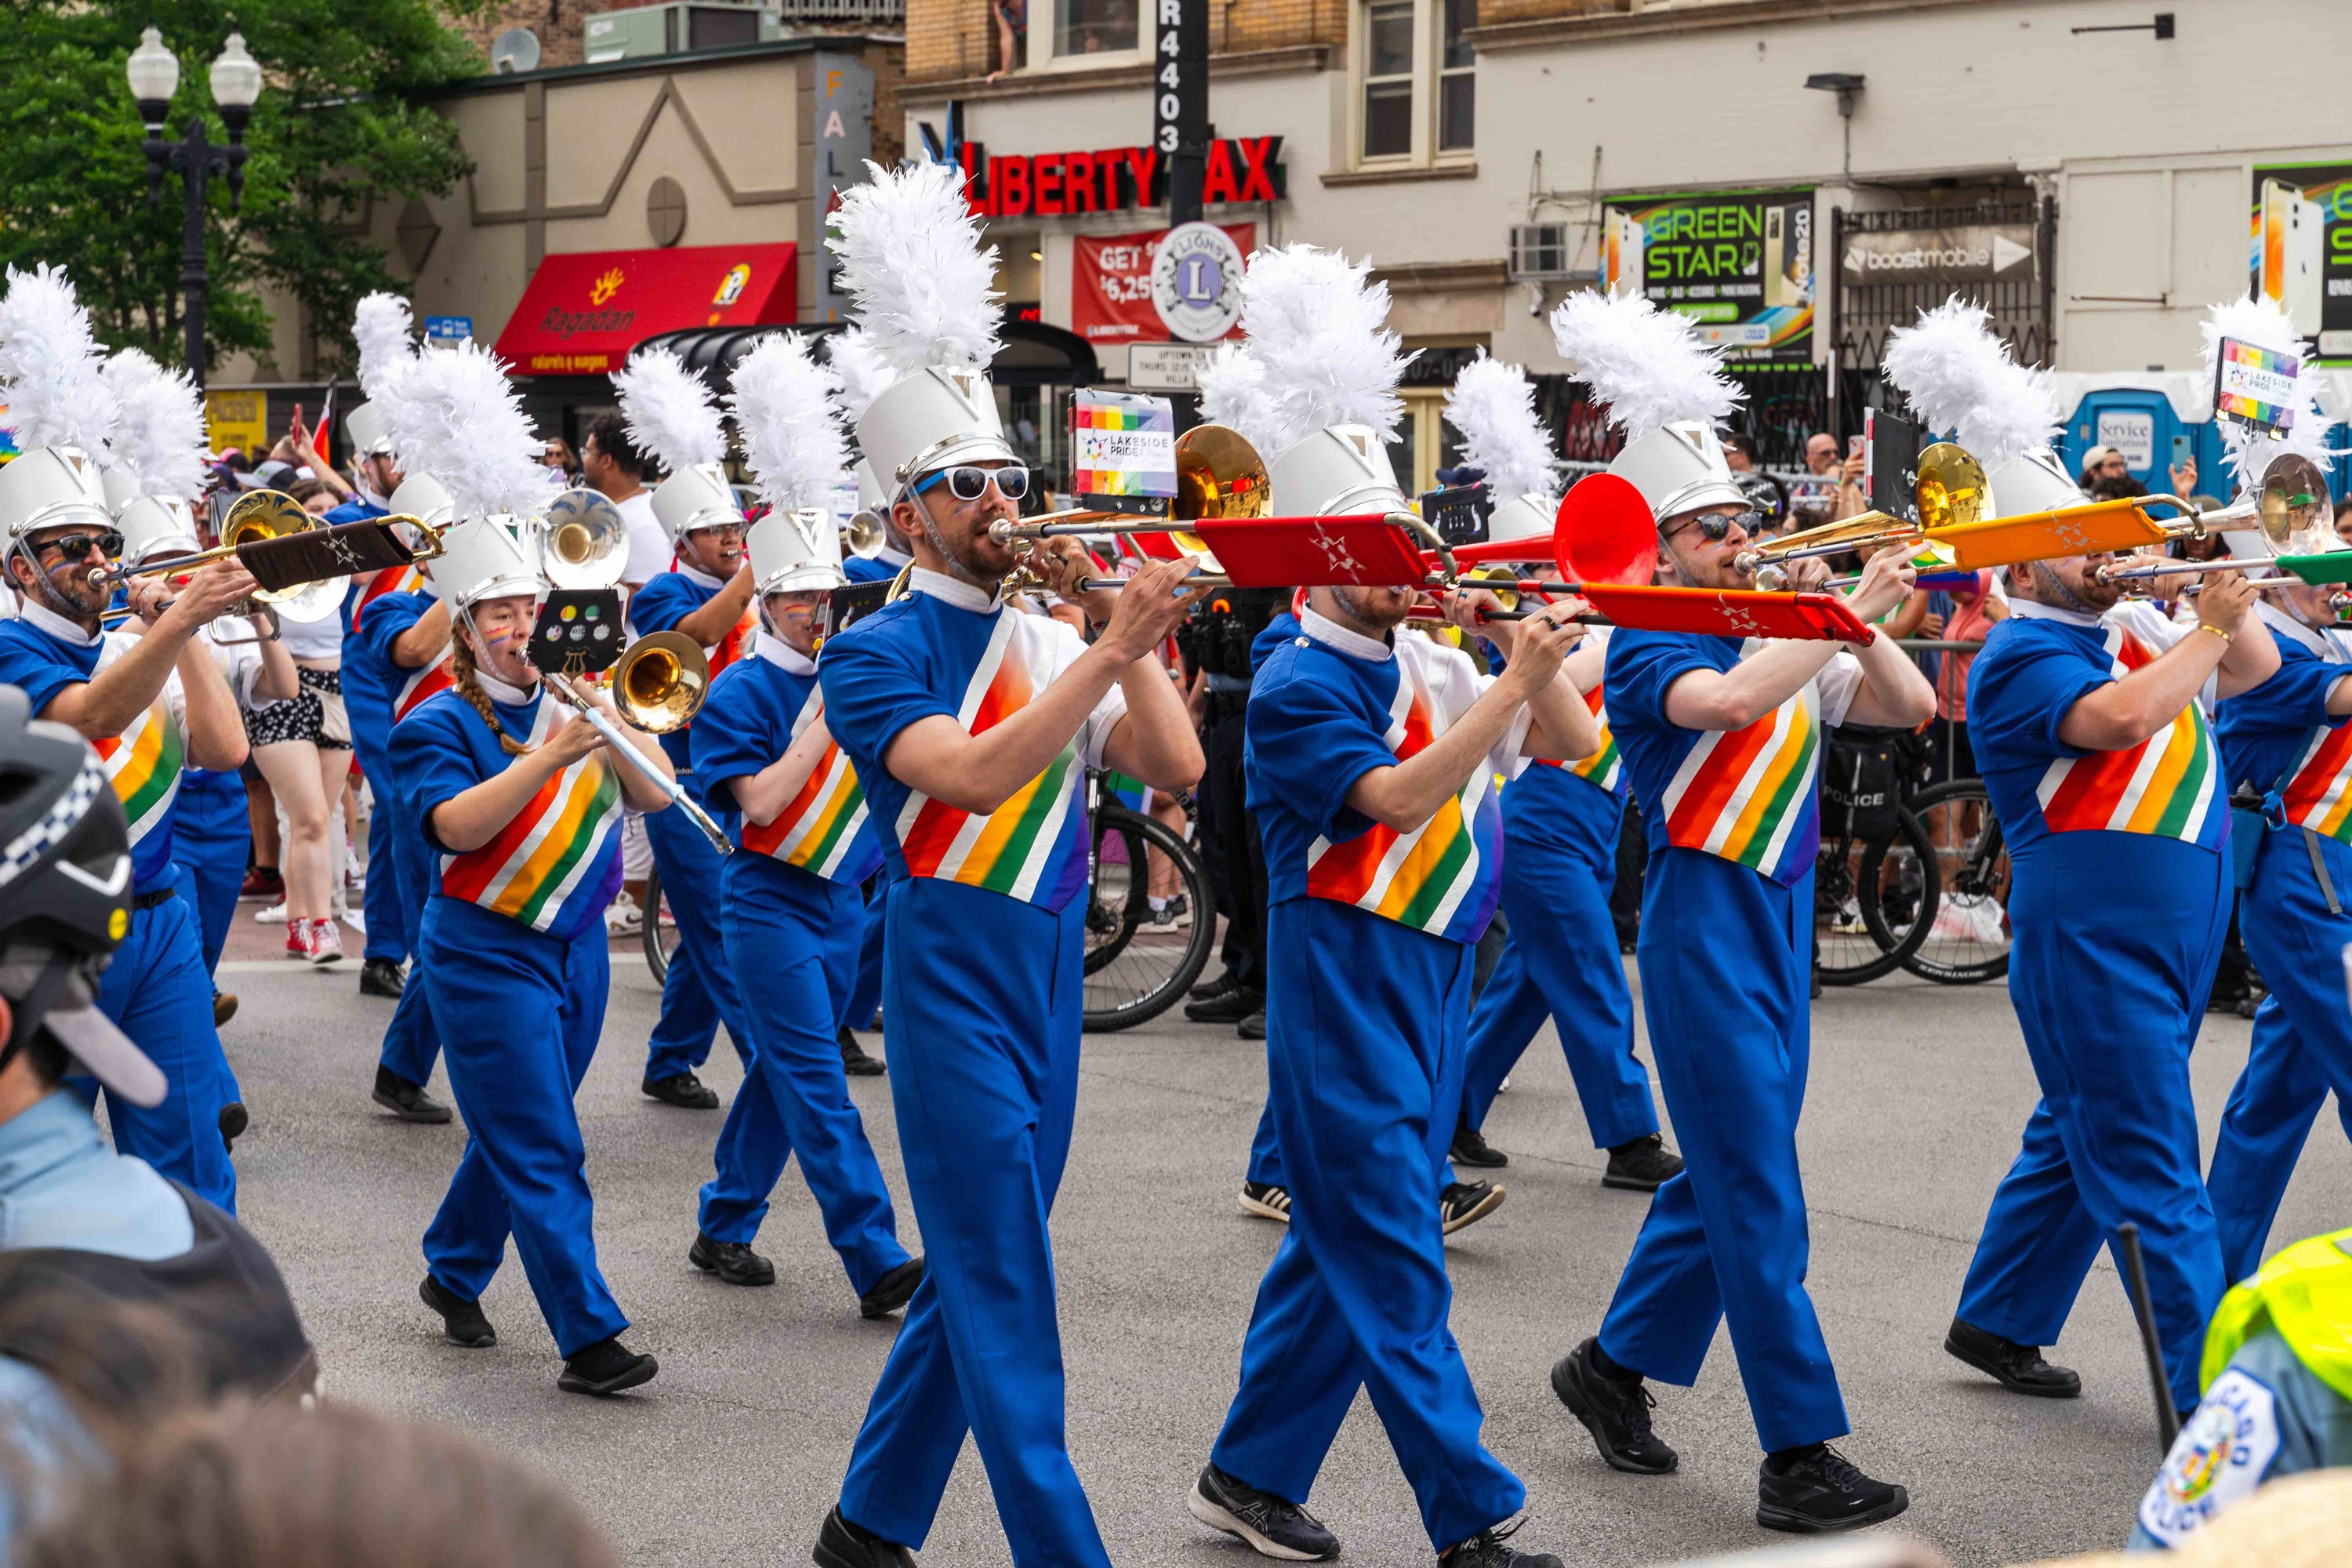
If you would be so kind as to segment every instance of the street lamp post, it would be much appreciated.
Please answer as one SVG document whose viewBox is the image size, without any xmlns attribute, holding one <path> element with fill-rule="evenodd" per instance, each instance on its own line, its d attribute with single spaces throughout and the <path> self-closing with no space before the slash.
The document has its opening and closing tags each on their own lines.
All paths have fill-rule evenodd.
<svg viewBox="0 0 2352 1568">
<path fill-rule="evenodd" d="M 262 71 L 235 28 L 209 70 L 210 90 L 230 138 L 227 146 L 214 145 L 207 138 L 202 115 L 190 116 L 184 137 L 174 143 L 165 140 L 166 120 L 179 77 L 179 60 L 151 24 L 127 62 L 127 75 L 146 130 L 143 147 L 148 162 L 150 205 L 157 204 L 166 170 L 181 174 L 186 208 L 182 276 L 186 368 L 200 389 L 205 372 L 205 306 L 208 289 L 205 239 L 205 184 L 215 174 L 226 176 L 234 212 L 241 206 L 246 127 L 261 86 Z"/>
</svg>

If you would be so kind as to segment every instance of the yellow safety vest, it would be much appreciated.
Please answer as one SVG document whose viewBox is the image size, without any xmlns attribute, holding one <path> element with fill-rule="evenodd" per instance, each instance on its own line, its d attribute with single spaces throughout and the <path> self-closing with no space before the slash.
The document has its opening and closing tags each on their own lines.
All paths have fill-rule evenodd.
<svg viewBox="0 0 2352 1568">
<path fill-rule="evenodd" d="M 2300 1241 L 2272 1258 L 2255 1275 L 2226 1294 L 2209 1325 L 2200 1372 L 2200 1387 L 2210 1387 L 2242 1345 L 2266 1324 L 2275 1329 L 2308 1371 L 2343 1397 L 2352 1401 L 2352 1228 Z"/>
</svg>

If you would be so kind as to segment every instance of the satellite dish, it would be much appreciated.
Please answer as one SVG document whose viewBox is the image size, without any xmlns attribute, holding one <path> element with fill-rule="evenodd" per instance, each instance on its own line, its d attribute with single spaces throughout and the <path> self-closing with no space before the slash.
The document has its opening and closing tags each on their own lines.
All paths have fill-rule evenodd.
<svg viewBox="0 0 2352 1568">
<path fill-rule="evenodd" d="M 502 32 L 492 44 L 490 58 L 494 74 L 510 74 L 531 71 L 538 67 L 541 53 L 541 45 L 535 34 L 529 27 L 516 26 Z"/>
</svg>

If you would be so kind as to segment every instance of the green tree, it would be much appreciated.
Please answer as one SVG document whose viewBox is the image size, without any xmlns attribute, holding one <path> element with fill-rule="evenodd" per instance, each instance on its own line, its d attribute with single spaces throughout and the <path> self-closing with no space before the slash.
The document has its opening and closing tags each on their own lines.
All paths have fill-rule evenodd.
<svg viewBox="0 0 2352 1568">
<path fill-rule="evenodd" d="M 420 100 L 430 88 L 484 70 L 478 50 L 449 24 L 483 11 L 488 0 L 244 0 L 233 8 L 199 0 L 15 0 L 0 37 L 0 261 L 22 267 L 43 260 L 66 267 L 109 346 L 141 345 L 168 364 L 184 360 L 181 258 L 185 210 L 177 174 L 166 174 L 159 203 L 149 205 L 142 126 L 125 76 L 125 59 L 151 20 L 182 60 L 166 134 L 173 141 L 200 114 L 214 142 L 226 142 L 207 83 L 208 67 L 234 26 L 265 71 L 265 87 L 247 125 L 242 212 L 232 213 L 225 181 L 212 181 L 207 202 L 207 355 L 270 351 L 272 324 L 261 290 L 280 289 L 300 303 L 315 337 L 348 354 L 352 305 L 372 289 L 406 289 L 363 229 L 381 204 L 447 192 L 471 167 L 452 126 Z"/>
</svg>

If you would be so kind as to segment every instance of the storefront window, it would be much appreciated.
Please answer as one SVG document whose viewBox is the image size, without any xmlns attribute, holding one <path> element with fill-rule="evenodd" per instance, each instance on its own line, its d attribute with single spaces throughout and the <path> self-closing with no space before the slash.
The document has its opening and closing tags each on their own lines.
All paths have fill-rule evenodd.
<svg viewBox="0 0 2352 1568">
<path fill-rule="evenodd" d="M 1055 56 L 1062 58 L 1134 50 L 1140 48 L 1140 0 L 1055 0 L 1056 14 Z"/>
<path fill-rule="evenodd" d="M 1475 57 L 1462 37 L 1477 24 L 1476 0 L 1444 0 L 1444 33 L 1439 85 L 1437 145 L 1439 152 L 1467 151 L 1474 146 L 1475 99 Z"/>
<path fill-rule="evenodd" d="M 1415 0 L 1380 0 L 1368 8 L 1367 46 L 1364 85 L 1362 156 L 1367 159 L 1409 156 L 1412 151 L 1412 70 Z"/>
</svg>

